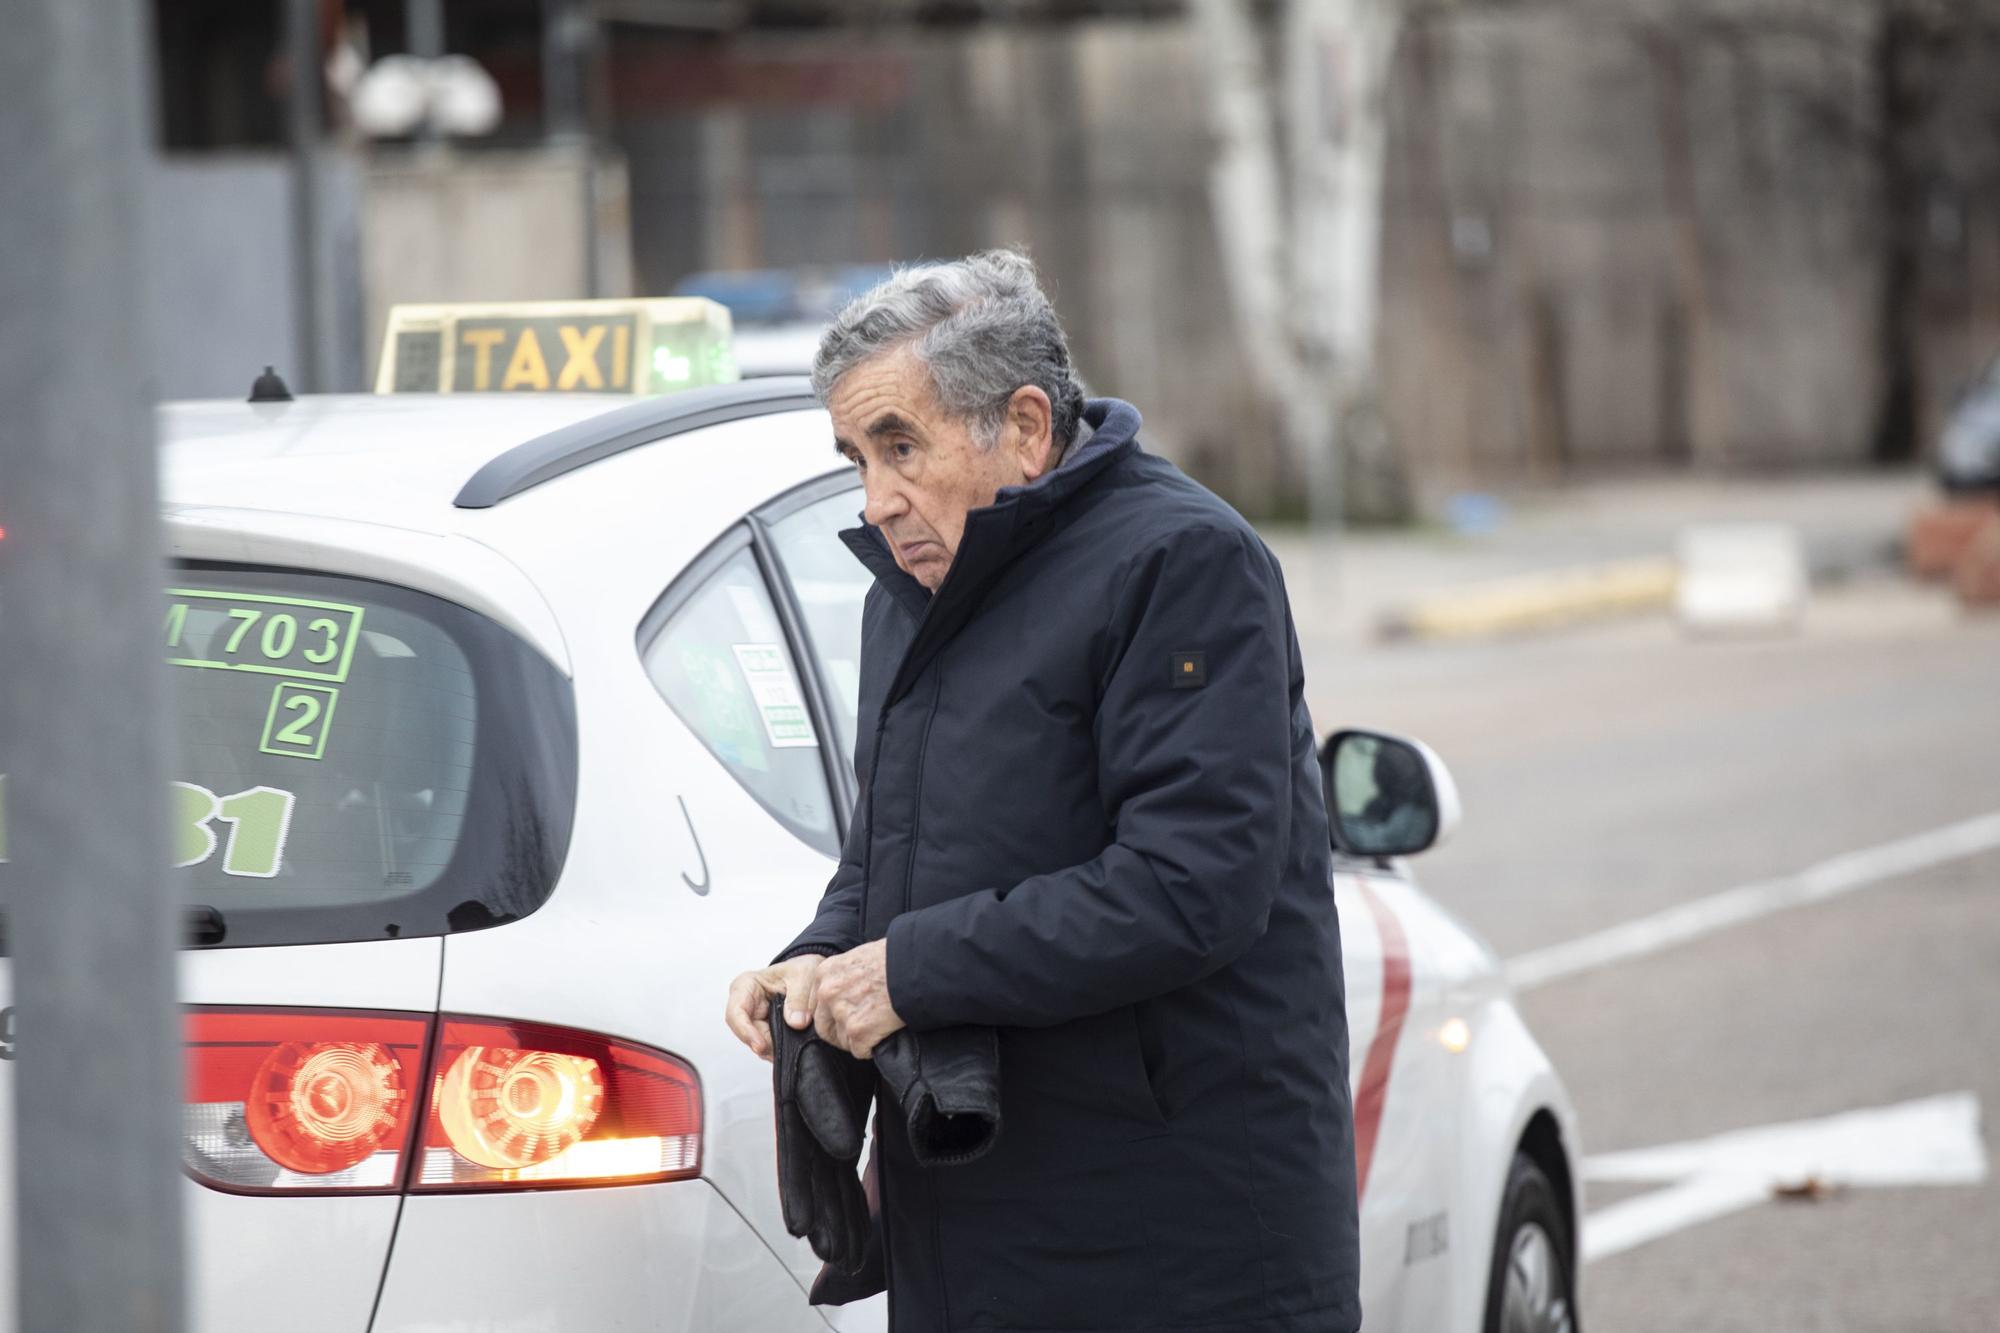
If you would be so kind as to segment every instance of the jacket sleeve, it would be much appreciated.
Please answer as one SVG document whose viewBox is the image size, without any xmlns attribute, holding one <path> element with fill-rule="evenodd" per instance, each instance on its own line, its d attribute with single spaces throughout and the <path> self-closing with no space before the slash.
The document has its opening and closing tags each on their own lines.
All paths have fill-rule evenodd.
<svg viewBox="0 0 2000 1333">
<path fill-rule="evenodd" d="M 1132 559 L 1113 607 L 1095 731 L 1099 791 L 1113 835 L 1109 847 L 1088 862 L 905 913 L 889 925 L 887 962 L 890 998 L 899 1016 L 916 1030 L 954 1024 L 1051 1025 L 1178 989 L 1233 961 L 1263 934 L 1277 890 L 1285 850 L 1291 779 L 1290 624 L 1273 558 L 1247 529 L 1187 529 Z"/>
</svg>

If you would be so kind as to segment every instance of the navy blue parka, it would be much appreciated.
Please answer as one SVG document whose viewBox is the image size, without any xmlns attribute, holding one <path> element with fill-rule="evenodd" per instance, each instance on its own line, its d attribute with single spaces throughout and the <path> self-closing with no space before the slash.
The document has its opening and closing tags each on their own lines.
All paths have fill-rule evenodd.
<svg viewBox="0 0 2000 1333">
<path fill-rule="evenodd" d="M 890 1001 L 913 1030 L 982 1023 L 1000 1031 L 1002 1126 L 995 1150 L 969 1165 L 919 1168 L 895 1114 L 878 1117 L 876 1156 L 894 1331 L 1199 1329 L 1206 1333 L 1346 1333 L 1359 1325 L 1355 1177 L 1340 939 L 1330 880 L 1330 841 L 1297 641 L 1276 559 L 1230 506 L 1139 445 L 1137 410 L 1105 398 L 1086 405 L 1087 432 L 1056 470 L 971 512 L 949 573 L 934 595 L 896 565 L 880 533 L 864 524 L 843 537 L 877 578 L 865 602 L 856 765 L 860 797 L 841 861 L 811 925 L 785 953 L 839 952 L 886 936 Z"/>
</svg>

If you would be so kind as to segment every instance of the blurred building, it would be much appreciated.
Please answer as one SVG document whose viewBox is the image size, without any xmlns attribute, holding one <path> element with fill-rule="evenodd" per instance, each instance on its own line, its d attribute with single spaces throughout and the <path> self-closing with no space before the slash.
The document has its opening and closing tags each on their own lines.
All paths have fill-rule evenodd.
<svg viewBox="0 0 2000 1333">
<path fill-rule="evenodd" d="M 2000 119 L 2000 0 L 1629 0 L 1623 3 L 1411 4 L 1392 82 L 1379 385 L 1389 436 L 1422 489 L 1545 481 L 1611 468 L 1811 466 L 1910 456 L 1925 449 L 1954 391 L 2000 344 L 2000 177 L 1990 126 Z M 1256 511 L 1293 508 L 1299 482 L 1279 458 L 1272 412 L 1246 375 L 1215 240 L 1202 51 L 1175 0 L 440 0 L 444 49 L 474 56 L 500 85 L 504 115 L 495 133 L 470 143 L 356 143 L 340 122 L 340 78 L 407 47 L 412 0 L 323 0 L 333 116 L 351 223 L 327 262 L 354 280 L 344 336 L 362 367 L 389 301 L 668 291 L 692 272 L 881 263 L 1025 243 L 1046 271 L 1092 386 L 1139 402 L 1157 444 Z M 268 0 L 157 0 L 163 141 L 177 170 L 265 170 L 264 194 L 283 193 L 279 7 Z"/>
</svg>

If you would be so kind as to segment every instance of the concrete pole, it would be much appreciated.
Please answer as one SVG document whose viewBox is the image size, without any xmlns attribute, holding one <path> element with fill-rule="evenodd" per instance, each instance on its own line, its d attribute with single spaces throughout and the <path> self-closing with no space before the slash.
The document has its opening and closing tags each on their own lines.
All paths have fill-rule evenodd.
<svg viewBox="0 0 2000 1333">
<path fill-rule="evenodd" d="M 325 196 L 322 92 L 324 57 L 320 39 L 319 0 L 284 0 L 285 39 L 291 76 L 286 108 L 287 135 L 293 163 L 294 278 L 299 364 L 288 375 L 294 392 L 324 392 L 336 387 L 326 320 L 328 306 L 323 275 L 324 201 Z"/>
<path fill-rule="evenodd" d="M 164 765 L 165 675 L 158 636 L 163 580 L 139 241 L 152 83 L 141 3 L 7 0 L 0 55 L 0 377 L 0 759 L 5 781 L 6 856 L 0 877 L 14 992 L 0 1086 L 11 1082 L 15 1184 L 13 1308 L 23 1333 L 176 1333 L 184 1316 L 178 1108 L 183 1036 L 173 998 L 177 907 L 167 886 Z"/>
</svg>

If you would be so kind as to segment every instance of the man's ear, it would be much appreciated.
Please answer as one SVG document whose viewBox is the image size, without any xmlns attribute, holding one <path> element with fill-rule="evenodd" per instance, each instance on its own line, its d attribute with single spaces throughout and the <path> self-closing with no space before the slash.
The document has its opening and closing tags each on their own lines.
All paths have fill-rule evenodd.
<svg viewBox="0 0 2000 1333">
<path fill-rule="evenodd" d="M 1049 471 L 1054 454 L 1051 402 L 1046 393 L 1038 386 L 1024 385 L 1017 389 L 1008 401 L 1003 428 L 1003 444 L 1014 451 L 1024 477 L 1031 481 Z"/>
</svg>

